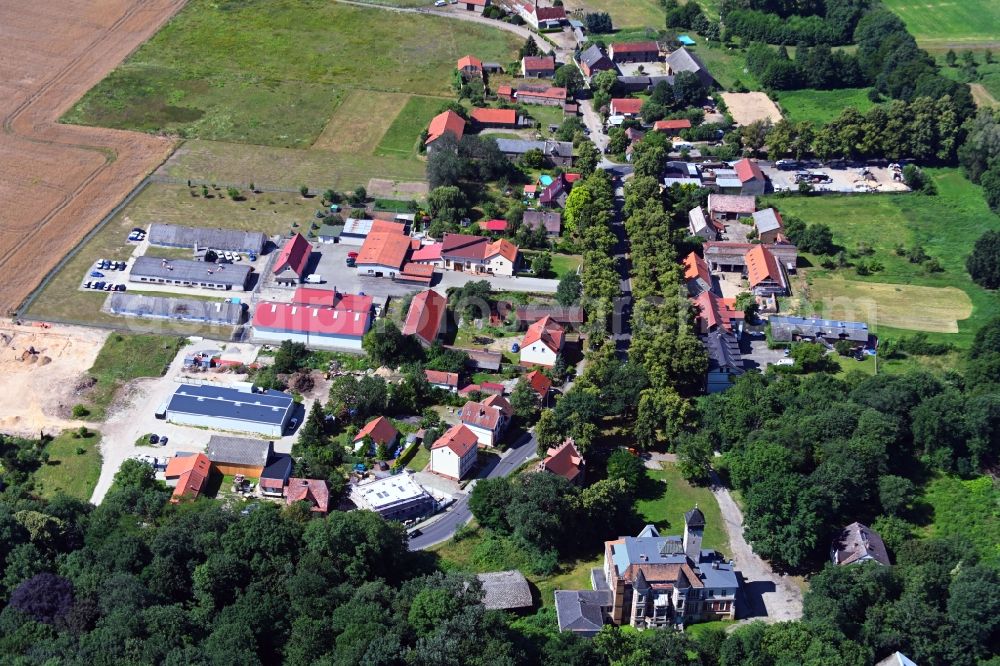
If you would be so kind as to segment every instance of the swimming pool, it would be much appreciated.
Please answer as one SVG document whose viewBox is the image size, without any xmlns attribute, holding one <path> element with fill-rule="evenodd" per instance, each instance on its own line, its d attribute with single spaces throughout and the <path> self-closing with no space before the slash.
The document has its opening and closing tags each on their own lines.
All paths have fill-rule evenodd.
<svg viewBox="0 0 1000 666">
<path fill-rule="evenodd" d="M 543 186 L 547 187 L 552 184 L 553 180 L 552 176 L 547 175 L 543 175 L 538 179 Z"/>
</svg>

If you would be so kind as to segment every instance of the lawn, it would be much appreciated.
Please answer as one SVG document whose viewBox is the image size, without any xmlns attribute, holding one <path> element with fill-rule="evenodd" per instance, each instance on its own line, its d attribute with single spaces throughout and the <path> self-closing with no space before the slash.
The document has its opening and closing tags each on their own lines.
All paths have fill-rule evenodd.
<svg viewBox="0 0 1000 666">
<path fill-rule="evenodd" d="M 978 79 L 970 84 L 974 98 L 979 106 L 991 106 L 1000 105 L 1000 62 L 1000 54 L 994 55 L 994 63 L 986 63 L 982 52 L 974 52 Z M 960 82 L 965 82 L 969 80 L 965 75 L 961 57 L 959 57 L 957 66 L 953 67 L 948 66 L 943 53 L 938 53 L 936 59 L 942 75 Z"/>
<path fill-rule="evenodd" d="M 334 152 L 326 150 L 303 150 L 213 141 L 187 140 L 160 169 L 160 173 L 179 180 L 195 179 L 223 184 L 237 184 L 243 186 L 253 183 L 263 189 L 280 189 L 297 190 L 302 183 L 319 192 L 331 188 L 340 191 L 349 191 L 360 185 L 368 187 L 370 179 L 377 178 L 395 181 L 425 181 L 425 163 L 411 155 L 384 156 L 354 152 Z M 424 193 L 401 192 L 397 198 L 409 199 L 422 198 Z"/>
<path fill-rule="evenodd" d="M 956 536 L 970 540 L 986 563 L 1000 568 L 1000 490 L 990 477 L 983 476 L 969 480 L 952 477 L 940 477 L 930 482 L 922 498 L 933 509 L 933 522 L 923 530 L 927 537 L 943 537 Z"/>
<path fill-rule="evenodd" d="M 192 0 L 161 30 L 83 98 L 65 115 L 65 122 L 153 132 L 173 132 L 188 137 L 287 147 L 311 146 L 337 109 L 355 90 L 450 96 L 451 74 L 458 58 L 471 52 L 484 60 L 510 62 L 521 41 L 511 34 L 482 25 L 464 24 L 457 30 L 453 19 L 413 14 L 394 14 L 319 0 L 287 0 L 280 2 L 216 3 L 211 0 Z M 373 104 L 373 115 L 381 111 Z"/>
<path fill-rule="evenodd" d="M 1000 45 L 1000 36 L 997 31 L 1000 21 L 1000 4 L 994 0 L 964 0 L 957 2 L 950 0 L 884 0 L 885 6 L 899 16 L 905 23 L 908 30 L 916 39 L 921 47 L 933 49 L 996 46 Z"/>
<path fill-rule="evenodd" d="M 161 377 L 180 348 L 182 339 L 177 337 L 143 334 L 111 334 L 87 373 L 98 381 L 91 389 L 84 404 L 90 411 L 89 420 L 103 421 L 108 407 L 113 401 L 118 390 L 128 381 L 142 377 Z"/>
<path fill-rule="evenodd" d="M 409 99 L 407 94 L 356 89 L 349 92 L 333 113 L 321 134 L 311 148 L 337 152 L 354 152 L 371 154 L 387 129 L 394 121 Z"/>
<path fill-rule="evenodd" d="M 853 107 L 864 113 L 875 105 L 867 98 L 869 88 L 858 88 L 854 89 L 820 90 L 804 89 L 778 92 L 778 102 L 784 116 L 794 122 L 810 121 L 818 125 L 827 123 L 838 117 L 844 108 Z"/>
<path fill-rule="evenodd" d="M 422 131 L 426 129 L 431 119 L 438 114 L 448 100 L 441 98 L 418 96 L 411 96 L 395 117 L 392 123 L 383 134 L 375 149 L 374 154 L 384 156 L 392 156 L 397 155 L 408 156 L 414 154 L 418 148 L 417 143 Z"/>
<path fill-rule="evenodd" d="M 575 273 L 581 265 L 583 260 L 581 255 L 570 255 L 554 253 L 549 253 L 552 261 L 549 278 L 560 279 L 564 276 L 571 273 Z M 530 267 L 532 260 L 540 253 L 532 251 L 523 251 L 525 265 Z"/>
<path fill-rule="evenodd" d="M 625 27 L 647 27 L 662 28 L 665 18 L 665 13 L 660 2 L 656 0 L 566 0 L 566 8 L 570 10 L 588 12 L 606 12 L 611 15 L 613 27 L 617 29 Z"/>
<path fill-rule="evenodd" d="M 406 465 L 407 468 L 414 471 L 421 471 L 430 463 L 430 452 L 421 444 L 412 458 Z"/>
<path fill-rule="evenodd" d="M 701 59 L 713 77 L 723 89 L 732 89 L 738 80 L 750 90 L 760 90 L 760 86 L 753 75 L 746 68 L 744 50 L 735 47 L 729 48 L 719 44 L 713 45 L 707 44 L 703 37 L 697 36 L 698 45 L 691 50 Z"/>
<path fill-rule="evenodd" d="M 662 535 L 678 535 L 683 533 L 685 513 L 697 505 L 705 515 L 706 526 L 703 541 L 703 547 L 717 549 L 725 555 L 729 555 L 729 544 L 718 504 L 708 487 L 694 486 L 685 480 L 674 463 L 662 462 L 663 470 L 648 470 L 651 483 L 641 493 L 635 509 L 644 523 L 656 525 Z"/>
<path fill-rule="evenodd" d="M 936 197 L 915 194 L 792 196 L 769 197 L 765 204 L 776 206 L 783 214 L 796 216 L 809 223 L 825 223 L 832 229 L 835 243 L 852 252 L 860 242 L 869 243 L 885 269 L 870 276 L 860 276 L 851 268 L 835 270 L 818 269 L 820 259 L 807 255 L 803 258 L 815 267 L 804 269 L 808 288 L 798 296 L 822 314 L 837 318 L 842 316 L 827 309 L 836 305 L 877 326 L 875 333 L 895 335 L 914 330 L 928 330 L 931 339 L 948 341 L 965 348 L 981 325 L 1000 311 L 1000 299 L 995 292 L 988 292 L 971 281 L 963 264 L 976 239 L 988 228 L 1000 229 L 1000 218 L 987 209 L 980 188 L 967 181 L 957 169 L 928 169 L 940 193 Z M 928 254 L 939 261 L 944 270 L 939 273 L 927 273 L 922 267 L 894 254 L 897 243 L 909 248 L 919 244 Z"/>
<path fill-rule="evenodd" d="M 51 441 L 45 449 L 49 459 L 33 475 L 36 491 L 43 498 L 50 499 L 60 492 L 80 500 L 89 501 L 99 478 L 101 468 L 100 433 L 91 431 L 84 437 L 79 437 L 79 432 L 67 430 Z"/>
<path fill-rule="evenodd" d="M 548 106 L 542 105 L 527 105 L 523 107 L 528 111 L 532 118 L 541 124 L 541 130 L 547 135 L 549 135 L 548 129 L 549 125 L 553 125 L 560 126 L 566 117 L 564 111 L 559 107 Z"/>
<path fill-rule="evenodd" d="M 318 204 L 316 199 L 304 199 L 297 193 L 273 193 L 255 194 L 244 190 L 245 201 L 235 201 L 223 196 L 224 190 L 207 199 L 201 196 L 192 197 L 186 185 L 152 184 L 136 197 L 121 213 L 111 220 L 87 242 L 54 276 L 27 311 L 29 316 L 52 320 L 125 327 L 130 330 L 163 332 L 167 330 L 189 335 L 206 335 L 216 338 L 228 339 L 232 332 L 231 327 L 200 326 L 196 324 L 118 317 L 100 311 L 108 294 L 101 292 L 79 291 L 79 284 L 97 259 L 122 260 L 129 258 L 135 247 L 126 241 L 129 230 L 136 225 L 144 226 L 153 221 L 201 226 L 264 231 L 268 235 L 287 233 L 293 223 L 308 224 Z"/>
</svg>

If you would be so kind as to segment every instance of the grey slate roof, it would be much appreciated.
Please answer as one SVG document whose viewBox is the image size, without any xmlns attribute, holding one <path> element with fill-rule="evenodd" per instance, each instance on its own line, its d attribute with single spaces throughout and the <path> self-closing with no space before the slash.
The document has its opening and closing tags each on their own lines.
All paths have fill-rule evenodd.
<svg viewBox="0 0 1000 666">
<path fill-rule="evenodd" d="M 740 375 L 744 370 L 743 362 L 737 339 L 733 334 L 723 332 L 721 329 L 710 332 L 704 339 L 709 361 L 709 371 L 727 369 Z"/>
<path fill-rule="evenodd" d="M 764 233 L 769 231 L 780 230 L 782 226 L 775 209 L 771 208 L 756 211 L 752 215 L 758 233 Z"/>
<path fill-rule="evenodd" d="M 713 78 L 699 58 L 682 46 L 681 48 L 673 52 L 666 57 L 666 62 L 675 74 L 683 71 L 692 72 L 697 75 L 703 86 L 710 87 L 714 82 Z"/>
<path fill-rule="evenodd" d="M 488 609 L 498 609 L 508 610 L 532 607 L 532 597 L 529 585 L 523 574 L 516 570 L 499 572 L 481 573 L 476 576 L 482 584 L 484 592 L 483 604 Z"/>
<path fill-rule="evenodd" d="M 165 259 L 153 256 L 141 256 L 136 258 L 129 275 L 131 281 L 137 281 L 136 278 L 141 276 L 152 278 L 188 281 L 194 283 L 203 283 L 207 282 L 235 286 L 242 288 L 246 285 L 252 268 L 244 264 L 218 264 L 182 259 Z"/>
<path fill-rule="evenodd" d="M 545 227 L 547 234 L 557 236 L 561 233 L 561 217 L 560 213 L 554 211 L 526 210 L 523 215 L 523 223 L 531 229 L 535 229 L 541 226 Z"/>
<path fill-rule="evenodd" d="M 265 233 L 216 228 L 206 228 L 160 223 L 151 223 L 148 237 L 150 244 L 174 247 L 192 247 L 196 246 L 212 249 L 261 253 L 266 240 Z"/>
<path fill-rule="evenodd" d="M 242 323 L 244 311 L 242 304 L 218 301 L 208 301 L 183 298 L 152 296 L 133 293 L 113 292 L 108 296 L 106 308 L 114 314 L 142 317 L 205 322 L 217 324 L 234 325 Z"/>
<path fill-rule="evenodd" d="M 267 465 L 261 473 L 261 479 L 280 479 L 286 482 L 291 475 L 293 468 L 293 458 L 288 454 L 279 454 L 272 455 Z"/>
<path fill-rule="evenodd" d="M 573 151 L 573 145 L 571 142 L 551 141 L 541 141 L 506 139 L 496 139 L 497 145 L 501 152 L 508 154 L 513 154 L 522 155 L 530 150 L 537 149 L 541 150 L 544 155 L 549 156 L 572 157 Z"/>
<path fill-rule="evenodd" d="M 887 566 L 891 564 L 884 542 L 878 533 L 866 525 L 856 522 L 844 528 L 833 541 L 831 549 L 832 557 L 835 564 L 850 564 L 870 559 Z"/>
<path fill-rule="evenodd" d="M 696 506 L 694 508 L 685 513 L 685 524 L 692 527 L 705 527 L 705 518 L 703 512 Z"/>
<path fill-rule="evenodd" d="M 579 58 L 580 63 L 585 64 L 589 67 L 592 67 L 596 64 L 604 60 L 610 63 L 610 59 L 605 55 L 598 45 L 594 44 L 580 53 Z"/>
<path fill-rule="evenodd" d="M 838 338 L 861 343 L 867 343 L 869 335 L 867 323 L 835 320 L 814 319 L 786 316 L 771 316 L 769 320 L 772 338 L 780 342 L 792 341 L 796 336 L 814 338 L 820 336 L 831 339 Z"/>
<path fill-rule="evenodd" d="M 271 442 L 263 440 L 226 436 L 212 435 L 209 441 L 206 454 L 212 462 L 242 465 L 266 466 L 272 450 Z"/>
<path fill-rule="evenodd" d="M 611 592 L 607 590 L 598 591 L 578 590 L 555 590 L 555 600 L 558 624 L 560 631 L 570 631 L 584 633 L 596 633 L 603 627 L 605 615 L 604 608 L 610 607 L 612 600 Z"/>
<path fill-rule="evenodd" d="M 284 417 L 293 407 L 293 400 L 291 395 L 272 390 L 253 393 L 235 388 L 222 386 L 180 384 L 167 404 L 167 411 L 179 413 L 221 418 L 272 425 L 279 425 L 284 422 Z"/>
</svg>

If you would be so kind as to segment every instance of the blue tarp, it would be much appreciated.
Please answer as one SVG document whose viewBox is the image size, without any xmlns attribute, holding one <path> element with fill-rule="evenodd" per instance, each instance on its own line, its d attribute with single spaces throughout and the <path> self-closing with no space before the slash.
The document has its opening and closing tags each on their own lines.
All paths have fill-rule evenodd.
<svg viewBox="0 0 1000 666">
<path fill-rule="evenodd" d="M 687 35 L 681 35 L 677 38 L 679 42 L 686 46 L 692 46 L 696 44 L 695 40 L 694 40 Z"/>
</svg>

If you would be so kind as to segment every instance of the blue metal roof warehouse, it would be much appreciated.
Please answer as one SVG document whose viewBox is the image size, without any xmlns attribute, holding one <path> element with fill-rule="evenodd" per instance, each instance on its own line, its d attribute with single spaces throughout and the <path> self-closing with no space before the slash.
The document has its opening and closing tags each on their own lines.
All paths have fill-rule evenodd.
<svg viewBox="0 0 1000 666">
<path fill-rule="evenodd" d="M 271 390 L 253 391 L 248 384 L 245 388 L 204 384 L 200 385 L 180 384 L 168 403 L 165 417 L 172 422 L 216 429 L 258 433 L 281 438 L 295 406 L 291 395 Z"/>
</svg>

